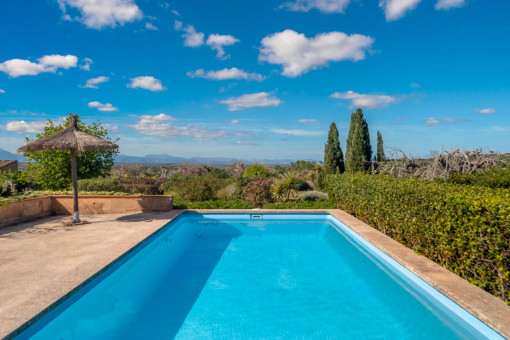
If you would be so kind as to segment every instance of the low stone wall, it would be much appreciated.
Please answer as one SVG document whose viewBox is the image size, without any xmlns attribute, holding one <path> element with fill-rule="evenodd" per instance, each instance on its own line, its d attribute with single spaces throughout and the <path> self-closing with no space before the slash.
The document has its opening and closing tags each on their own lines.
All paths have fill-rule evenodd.
<svg viewBox="0 0 510 340">
<path fill-rule="evenodd" d="M 173 206 L 173 197 L 169 195 L 152 195 L 148 196 L 142 195 L 117 196 L 107 195 L 93 195 L 87 196 L 79 196 L 79 209 L 81 214 L 119 214 L 149 212 L 163 212 L 172 210 Z M 73 208 L 73 199 L 71 195 L 53 195 L 23 200 L 0 207 L 0 228 L 52 215 L 67 215 L 72 214 Z"/>
</svg>

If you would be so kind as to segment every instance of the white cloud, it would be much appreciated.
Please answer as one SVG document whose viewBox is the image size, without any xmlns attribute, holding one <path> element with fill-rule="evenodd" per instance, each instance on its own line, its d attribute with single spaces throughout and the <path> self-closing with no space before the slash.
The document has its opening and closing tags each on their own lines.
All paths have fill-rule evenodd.
<svg viewBox="0 0 510 340">
<path fill-rule="evenodd" d="M 88 103 L 88 107 L 93 108 L 97 108 L 99 111 L 108 112 L 118 111 L 119 110 L 117 107 L 113 107 L 113 105 L 109 103 L 103 104 L 97 101 L 93 101 Z"/>
<path fill-rule="evenodd" d="M 78 66 L 83 70 L 90 71 L 90 65 L 93 64 L 93 60 L 89 58 L 85 58 L 84 60 L 85 64 Z"/>
<path fill-rule="evenodd" d="M 22 59 L 13 59 L 0 63 L 0 70 L 12 77 L 17 77 L 27 75 L 37 75 L 44 72 L 56 72 L 56 70 L 60 68 L 67 69 L 77 66 L 78 58 L 73 55 L 48 55 L 38 59 L 37 58 L 37 63 Z"/>
<path fill-rule="evenodd" d="M 38 121 L 26 122 L 23 120 L 22 121 L 18 121 L 8 122 L 6 125 L 6 130 L 9 131 L 21 133 L 37 133 L 43 130 L 43 129 L 46 125 L 46 122 L 42 121 Z"/>
<path fill-rule="evenodd" d="M 351 100 L 351 108 L 358 107 L 362 107 L 370 109 L 386 107 L 386 106 L 397 101 L 398 100 L 394 97 L 386 95 L 362 94 L 356 93 L 352 91 L 345 92 L 336 92 L 330 95 L 331 98 Z"/>
<path fill-rule="evenodd" d="M 240 124 L 240 120 L 233 119 L 235 120 L 231 120 L 230 123 L 233 124 Z"/>
<path fill-rule="evenodd" d="M 151 23 L 147 22 L 146 24 L 145 22 L 145 28 L 149 30 L 153 30 L 155 31 L 159 29 Z"/>
<path fill-rule="evenodd" d="M 122 25 L 127 22 L 132 22 L 140 19 L 143 17 L 143 13 L 133 0 L 57 0 L 64 15 L 64 20 L 73 20 L 81 22 L 90 28 L 101 29 L 108 26 L 111 27 L 115 27 L 119 24 Z M 80 15 L 73 18 L 67 12 L 68 6 L 79 11 Z"/>
<path fill-rule="evenodd" d="M 391 21 L 396 20 L 404 16 L 408 12 L 414 10 L 422 0 L 379 0 L 379 7 L 383 8 L 387 21 Z"/>
<path fill-rule="evenodd" d="M 236 111 L 248 108 L 255 107 L 278 106 L 281 104 L 281 100 L 275 97 L 271 97 L 270 93 L 264 92 L 259 92 L 261 93 L 247 94 L 243 95 L 239 97 L 232 97 L 226 100 L 221 101 L 220 103 L 228 105 L 228 111 Z"/>
<path fill-rule="evenodd" d="M 106 128 L 108 132 L 113 132 L 117 133 L 119 130 L 117 125 L 107 124 L 102 124 L 104 128 Z"/>
<path fill-rule="evenodd" d="M 350 2 L 350 0 L 297 0 L 293 2 L 287 2 L 281 5 L 280 7 L 286 8 L 291 11 L 307 12 L 313 9 L 317 9 L 323 13 L 343 13 Z"/>
<path fill-rule="evenodd" d="M 358 34 L 347 35 L 341 32 L 334 32 L 319 34 L 312 38 L 308 38 L 303 34 L 287 29 L 287 30 L 267 36 L 261 42 L 263 47 L 260 52 L 259 60 L 274 64 L 278 64 L 283 66 L 282 76 L 295 77 L 301 74 L 322 66 L 327 66 L 329 61 L 334 61 L 349 60 L 356 61 L 364 59 L 366 50 L 369 50 L 374 41 L 371 37 Z"/>
<path fill-rule="evenodd" d="M 101 76 L 99 77 L 88 79 L 85 85 L 80 87 L 87 88 L 91 88 L 98 89 L 97 83 L 98 84 L 103 83 L 109 81 L 110 78 L 105 76 Z"/>
<path fill-rule="evenodd" d="M 205 35 L 201 32 L 197 32 L 192 25 L 184 25 L 180 20 L 175 20 L 174 27 L 175 31 L 182 31 L 185 33 L 181 36 L 184 38 L 184 46 L 196 48 L 202 46 L 204 43 L 204 39 Z"/>
<path fill-rule="evenodd" d="M 325 133 L 322 131 L 314 131 L 295 129 L 280 129 L 274 128 L 270 131 L 279 134 L 289 135 L 302 136 L 315 136 L 322 135 Z"/>
<path fill-rule="evenodd" d="M 176 120 L 174 117 L 163 114 L 153 116 L 147 115 L 141 116 L 139 121 L 136 123 L 128 126 L 145 135 L 169 138 L 176 138 L 185 136 L 193 138 L 204 139 L 208 139 L 223 138 L 229 136 L 229 133 L 223 130 L 209 130 L 202 126 L 190 124 L 183 126 L 176 126 L 169 123 Z"/>
<path fill-rule="evenodd" d="M 319 121 L 315 119 L 301 119 L 296 122 L 301 123 L 316 123 Z"/>
<path fill-rule="evenodd" d="M 151 76 L 138 76 L 140 77 L 130 78 L 131 82 L 127 85 L 127 87 L 132 88 L 141 88 L 149 90 L 154 92 L 161 91 L 165 90 L 166 88 L 162 85 L 161 81 Z"/>
<path fill-rule="evenodd" d="M 0 93 L 6 93 L 6 91 L 2 89 L 0 89 Z"/>
<path fill-rule="evenodd" d="M 469 122 L 469 120 L 464 118 L 434 118 L 432 117 L 424 121 L 427 127 L 432 127 L 437 125 L 440 123 L 446 123 L 450 124 L 462 122 Z"/>
<path fill-rule="evenodd" d="M 494 114 L 496 111 L 496 109 L 492 108 L 486 108 L 484 109 L 478 109 L 473 112 L 476 114 L 487 115 Z"/>
<path fill-rule="evenodd" d="M 187 76 L 191 78 L 201 78 L 213 80 L 243 79 L 261 81 L 265 78 L 261 75 L 256 73 L 248 73 L 235 67 L 231 68 L 225 68 L 221 70 L 215 71 L 206 71 L 203 69 L 199 69 L 195 71 L 191 72 L 187 72 Z"/>
<path fill-rule="evenodd" d="M 452 8 L 458 8 L 462 7 L 466 4 L 465 0 L 438 0 L 435 6 L 435 9 L 438 10 L 448 10 Z"/>
<path fill-rule="evenodd" d="M 206 42 L 207 45 L 211 47 L 211 49 L 216 50 L 217 52 L 216 58 L 224 60 L 229 58 L 229 55 L 225 56 L 224 46 L 230 46 L 238 42 L 239 42 L 239 40 L 231 35 L 228 35 L 210 34 Z"/>
</svg>

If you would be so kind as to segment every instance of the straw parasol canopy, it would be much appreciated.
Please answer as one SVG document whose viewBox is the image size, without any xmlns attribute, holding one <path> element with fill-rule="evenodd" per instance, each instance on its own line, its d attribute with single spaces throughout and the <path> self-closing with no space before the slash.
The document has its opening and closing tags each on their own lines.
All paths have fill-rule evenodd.
<svg viewBox="0 0 510 340">
<path fill-rule="evenodd" d="M 73 204 L 74 208 L 73 219 L 73 223 L 80 223 L 79 217 L 77 189 L 77 178 L 76 151 L 105 150 L 117 149 L 118 145 L 104 139 L 91 135 L 80 130 L 77 125 L 79 115 L 73 115 L 73 120 L 71 125 L 63 130 L 46 137 L 27 144 L 17 150 L 17 153 L 35 152 L 49 150 L 70 151 L 73 193 Z"/>
</svg>

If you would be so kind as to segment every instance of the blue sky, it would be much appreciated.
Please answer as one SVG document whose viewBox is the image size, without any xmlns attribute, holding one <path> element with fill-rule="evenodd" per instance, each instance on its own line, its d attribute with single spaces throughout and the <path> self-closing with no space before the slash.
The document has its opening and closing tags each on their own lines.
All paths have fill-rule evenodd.
<svg viewBox="0 0 510 340">
<path fill-rule="evenodd" d="M 393 147 L 416 156 L 427 156 L 432 150 L 481 148 L 510 153 L 510 26 L 507 21 L 510 14 L 510 2 L 498 0 L 382 0 L 182 1 L 126 0 L 11 0 L 0 3 L 0 25 L 2 36 L 0 55 L 0 148 L 13 152 L 45 124 L 46 119 L 57 120 L 68 112 L 78 113 L 85 122 L 99 120 L 108 126 L 111 136 L 120 139 L 121 154 L 137 155 L 166 153 L 177 156 L 235 157 L 249 160 L 271 158 L 322 159 L 329 123 L 337 122 L 344 153 L 350 115 L 357 107 L 362 107 L 375 145 L 376 131 L 381 130 L 388 153 Z"/>
</svg>

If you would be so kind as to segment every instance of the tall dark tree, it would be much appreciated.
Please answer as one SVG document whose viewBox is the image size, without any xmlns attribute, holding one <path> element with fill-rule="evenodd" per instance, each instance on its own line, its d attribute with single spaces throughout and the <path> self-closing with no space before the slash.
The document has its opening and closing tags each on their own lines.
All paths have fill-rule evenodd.
<svg viewBox="0 0 510 340">
<path fill-rule="evenodd" d="M 377 131 L 377 150 L 376 161 L 378 162 L 382 162 L 386 161 L 386 157 L 384 153 L 384 149 L 382 136 L 380 132 L 381 131 Z"/>
<path fill-rule="evenodd" d="M 334 122 L 330 124 L 330 129 L 328 135 L 328 140 L 325 146 L 324 157 L 324 171 L 326 174 L 343 173 L 345 170 L 344 162 L 343 153 L 340 146 L 339 138 L 339 134 L 335 123 Z"/>
<path fill-rule="evenodd" d="M 351 120 L 346 149 L 346 171 L 351 173 L 367 171 L 370 167 L 370 163 L 372 156 L 372 148 L 370 142 L 370 138 L 367 124 L 361 109 L 359 107 L 355 112 L 351 114 Z"/>
</svg>

